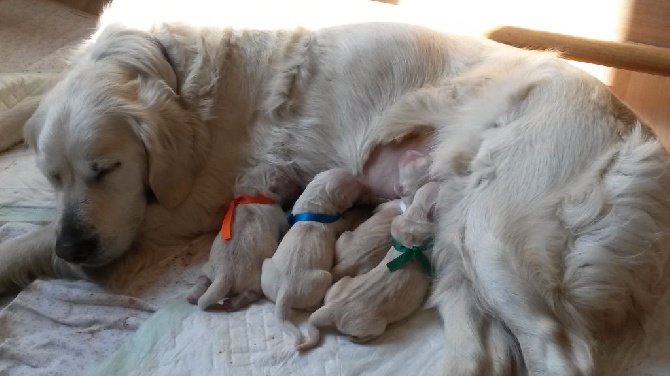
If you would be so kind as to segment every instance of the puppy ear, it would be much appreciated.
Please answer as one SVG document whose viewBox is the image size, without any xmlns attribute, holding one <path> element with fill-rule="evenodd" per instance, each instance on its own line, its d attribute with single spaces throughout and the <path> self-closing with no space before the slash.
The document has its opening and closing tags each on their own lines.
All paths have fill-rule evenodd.
<svg viewBox="0 0 670 376">
<path fill-rule="evenodd" d="M 148 183 L 159 203 L 168 208 L 174 208 L 186 199 L 190 192 L 203 159 L 209 149 L 209 139 L 205 125 L 191 112 L 181 106 L 176 95 L 164 81 L 141 77 L 136 80 L 139 108 L 135 111 L 135 131 L 144 144 L 148 159 Z"/>
</svg>

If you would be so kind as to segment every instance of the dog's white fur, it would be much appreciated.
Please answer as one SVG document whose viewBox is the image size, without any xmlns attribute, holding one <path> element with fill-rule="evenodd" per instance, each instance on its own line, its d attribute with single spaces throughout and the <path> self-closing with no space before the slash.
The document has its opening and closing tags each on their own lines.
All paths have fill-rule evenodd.
<svg viewBox="0 0 670 376">
<path fill-rule="evenodd" d="M 237 206 L 234 210 L 231 239 L 223 240 L 219 231 L 212 245 L 208 261 L 203 267 L 201 276 L 187 298 L 192 303 L 197 303 L 201 309 L 209 308 L 228 297 L 221 308 L 232 311 L 240 309 L 262 297 L 261 282 L 261 269 L 264 259 L 272 257 L 277 248 L 280 237 L 289 228 L 281 205 L 297 195 L 298 188 L 295 184 L 295 177 L 290 174 L 290 169 L 279 170 L 272 165 L 259 165 L 245 172 L 241 179 L 237 181 L 233 191 L 235 197 L 245 195 L 262 195 L 273 200 L 274 204 L 245 204 Z"/>
<path fill-rule="evenodd" d="M 333 223 L 323 223 L 312 221 L 301 221 L 294 224 L 285 235 L 272 258 L 266 259 L 262 264 L 261 287 L 265 296 L 276 303 L 276 313 L 284 328 L 295 336 L 296 344 L 300 341 L 300 334 L 296 327 L 289 322 L 287 317 L 291 309 L 314 309 L 319 306 L 332 282 L 332 277 L 329 272 L 333 264 L 335 243 L 338 236 L 345 230 L 355 225 L 359 218 L 355 215 L 343 217 Z M 358 179 L 345 169 L 331 169 L 318 174 L 308 185 L 293 206 L 292 213 L 342 214 L 364 195 L 365 189 Z"/>
<path fill-rule="evenodd" d="M 309 317 L 308 339 L 300 344 L 297 349 L 302 351 L 310 349 L 317 345 L 320 338 L 320 327 L 333 326 L 356 342 L 366 342 L 383 334 L 389 324 L 405 319 L 422 305 L 429 289 L 430 281 L 421 265 L 415 260 L 391 273 L 386 264 L 402 254 L 392 246 L 380 263 L 367 273 L 354 277 L 346 276 L 333 285 L 326 295 L 325 304 Z M 394 217 L 387 237 L 393 237 L 402 244 L 409 247 L 419 246 L 434 236 L 433 215 L 439 189 L 439 183 L 431 182 L 424 185 L 416 191 L 407 192 L 412 202 L 404 213 Z"/>
<path fill-rule="evenodd" d="M 429 125 L 441 133 L 434 153 L 433 178 L 444 181 L 437 208 L 436 264 L 442 275 L 431 298 L 446 321 L 445 375 L 503 374 L 518 354 L 531 374 L 587 374 L 593 371 L 592 351 L 596 332 L 615 329 L 631 317 L 639 318 L 652 307 L 665 280 L 668 252 L 663 248 L 668 226 L 668 155 L 652 134 L 597 81 L 553 56 L 520 50 L 483 40 L 446 35 L 407 25 L 373 24 L 343 26 L 314 31 L 241 31 L 170 24 L 140 30 L 111 25 L 99 31 L 94 40 L 84 46 L 61 81 L 45 96 L 26 126 L 25 139 L 36 148 L 40 169 L 52 179 L 60 195 L 62 217 L 37 232 L 0 244 L 0 291 L 26 284 L 37 275 L 96 276 L 99 268 L 122 256 L 111 279 L 124 279 L 120 266 L 152 265 L 165 247 L 217 231 L 236 176 L 246 168 L 265 163 L 281 166 L 288 162 L 297 173 L 297 184 L 304 186 L 316 173 L 339 166 L 359 174 L 372 149 Z M 84 266 L 67 263 L 54 254 L 58 235 L 68 230 L 99 242 L 94 252 L 77 253 L 60 244 L 61 256 L 85 260 Z M 11 130 L 17 125 L 10 122 L 0 126 Z"/>
<path fill-rule="evenodd" d="M 546 55 L 512 56 L 501 52 L 497 61 L 485 63 L 455 81 L 450 96 L 426 115 L 443 118 L 439 146 L 434 150 L 433 177 L 444 181 L 439 200 L 436 263 L 442 275 L 431 298 L 445 320 L 459 325 L 447 325 L 447 345 L 451 350 L 445 360 L 445 374 L 507 374 L 514 362 L 519 370 L 520 355 L 529 374 L 573 375 L 594 373 L 594 335 L 619 326 L 625 320 L 648 312 L 663 285 L 667 254 L 663 244 L 667 239 L 669 170 L 667 152 L 646 128 L 634 120 L 605 88 L 586 75 L 565 69 L 562 63 Z"/>
</svg>

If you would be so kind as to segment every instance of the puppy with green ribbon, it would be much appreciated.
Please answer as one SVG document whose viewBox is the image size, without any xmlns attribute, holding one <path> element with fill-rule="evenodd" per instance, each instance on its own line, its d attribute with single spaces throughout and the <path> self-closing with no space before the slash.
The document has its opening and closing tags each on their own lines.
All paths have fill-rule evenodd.
<svg viewBox="0 0 670 376">
<path fill-rule="evenodd" d="M 367 220 L 353 231 L 346 231 L 338 238 L 335 249 L 335 264 L 331 271 L 334 282 L 345 276 L 354 277 L 369 272 L 382 261 L 393 243 L 392 237 L 390 235 L 392 222 L 397 216 L 403 213 L 411 202 L 414 194 L 428 179 L 428 172 L 431 162 L 430 157 L 415 150 L 407 150 L 398 161 L 398 178 L 397 185 L 392 188 L 398 197 L 402 198 L 383 203 L 376 208 L 372 217 Z M 410 257 L 411 251 L 404 258 Z M 402 262 L 398 260 L 395 264 Z"/>
<path fill-rule="evenodd" d="M 307 350 L 317 345 L 320 340 L 320 327 L 334 327 L 355 342 L 366 342 L 379 336 L 385 332 L 387 325 L 405 319 L 422 306 L 428 293 L 430 282 L 430 264 L 427 256 L 434 233 L 433 214 L 440 183 L 430 182 L 421 187 L 416 193 L 412 203 L 403 214 L 394 219 L 391 226 L 391 233 L 394 243 L 381 263 L 367 273 L 356 277 L 344 277 L 327 292 L 324 305 L 309 317 L 308 338 L 298 346 L 298 350 Z"/>
</svg>

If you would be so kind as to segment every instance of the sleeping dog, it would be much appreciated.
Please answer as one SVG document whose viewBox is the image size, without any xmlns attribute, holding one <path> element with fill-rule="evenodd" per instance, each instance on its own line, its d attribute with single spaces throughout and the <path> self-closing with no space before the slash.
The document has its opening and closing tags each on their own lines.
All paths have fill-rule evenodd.
<svg viewBox="0 0 670 376">
<path fill-rule="evenodd" d="M 442 183 L 436 207 L 435 266 L 438 277 L 431 298 L 446 323 L 443 373 L 466 375 L 505 373 L 511 354 L 522 356 L 524 369 L 533 374 L 573 375 L 595 373 L 593 354 L 598 332 L 614 331 L 651 310 L 666 284 L 668 228 L 670 224 L 670 158 L 653 134 L 598 81 L 550 54 L 526 51 L 476 38 L 448 35 L 416 26 L 378 23 L 346 25 L 316 30 L 239 30 L 166 23 L 137 28 L 117 24 L 109 11 L 92 39 L 83 45 L 58 83 L 35 106 L 23 108 L 26 116 L 24 139 L 36 149 L 38 166 L 58 192 L 60 207 L 56 221 L 32 233 L 0 244 L 0 292 L 24 286 L 37 276 L 96 277 L 109 274 L 109 282 L 123 283 L 135 277 L 126 268 L 151 268 L 170 246 L 218 232 L 237 177 L 256 165 L 292 166 L 296 185 L 303 187 L 319 172 L 342 167 L 359 176 L 373 195 L 396 199 L 397 162 L 406 150 L 433 144 L 431 179 Z M 24 122 L 11 120 L 0 124 L 2 134 L 17 134 Z"/>
</svg>

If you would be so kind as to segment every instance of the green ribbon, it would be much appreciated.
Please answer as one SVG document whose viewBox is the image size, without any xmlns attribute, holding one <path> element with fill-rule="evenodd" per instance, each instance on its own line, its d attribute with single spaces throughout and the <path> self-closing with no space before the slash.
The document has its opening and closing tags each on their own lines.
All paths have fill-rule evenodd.
<svg viewBox="0 0 670 376">
<path fill-rule="evenodd" d="M 387 268 L 392 272 L 397 270 L 415 259 L 419 262 L 424 270 L 429 276 L 433 277 L 433 271 L 430 262 L 423 252 L 432 247 L 433 245 L 433 240 L 429 239 L 420 245 L 412 247 L 406 247 L 396 239 L 392 238 L 393 247 L 402 254 L 394 259 L 387 263 Z"/>
</svg>

